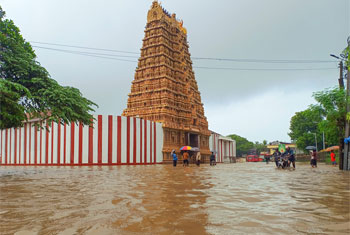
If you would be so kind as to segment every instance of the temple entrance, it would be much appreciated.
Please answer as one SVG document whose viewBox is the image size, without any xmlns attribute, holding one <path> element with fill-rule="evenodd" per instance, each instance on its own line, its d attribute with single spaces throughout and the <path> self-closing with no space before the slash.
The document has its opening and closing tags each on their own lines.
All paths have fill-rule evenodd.
<svg viewBox="0 0 350 235">
<path fill-rule="evenodd" d="M 186 133 L 187 138 L 186 139 L 186 145 L 188 145 L 192 147 L 199 147 L 197 148 L 201 147 L 199 145 L 199 135 L 197 134 L 190 133 Z"/>
</svg>

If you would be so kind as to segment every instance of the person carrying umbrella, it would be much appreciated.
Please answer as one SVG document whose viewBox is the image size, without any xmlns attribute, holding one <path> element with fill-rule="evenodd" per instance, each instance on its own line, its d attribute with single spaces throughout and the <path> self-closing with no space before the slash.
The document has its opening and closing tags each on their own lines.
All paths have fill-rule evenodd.
<svg viewBox="0 0 350 235">
<path fill-rule="evenodd" d="M 184 151 L 183 156 L 183 166 L 188 166 L 189 164 L 189 159 L 188 161 L 189 155 L 190 154 L 186 151 Z"/>
</svg>

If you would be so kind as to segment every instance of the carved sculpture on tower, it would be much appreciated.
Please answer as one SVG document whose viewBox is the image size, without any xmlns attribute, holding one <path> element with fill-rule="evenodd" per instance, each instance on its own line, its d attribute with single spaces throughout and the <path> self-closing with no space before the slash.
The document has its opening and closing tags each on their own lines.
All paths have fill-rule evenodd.
<svg viewBox="0 0 350 235">
<path fill-rule="evenodd" d="M 186 30 L 183 26 L 183 22 L 176 19 L 175 13 L 171 15 L 155 0 L 147 14 L 147 23 L 140 56 L 128 100 L 127 107 L 123 112 L 122 116 L 132 116 L 163 123 L 164 136 L 163 151 L 163 158 L 165 162 L 170 161 L 170 153 L 173 148 L 178 152 L 180 147 L 186 145 L 199 148 L 204 159 L 207 159 L 210 154 L 209 145 L 209 139 L 210 133 L 208 129 L 208 123 L 204 114 L 204 110 L 194 73 L 192 67 L 192 62 L 190 56 Z"/>
</svg>

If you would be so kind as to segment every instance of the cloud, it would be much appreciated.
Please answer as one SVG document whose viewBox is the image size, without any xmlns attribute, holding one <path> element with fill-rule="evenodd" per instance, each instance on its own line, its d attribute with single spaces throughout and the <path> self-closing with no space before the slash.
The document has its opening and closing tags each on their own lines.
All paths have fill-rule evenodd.
<svg viewBox="0 0 350 235">
<path fill-rule="evenodd" d="M 215 105 L 206 105 L 205 110 L 209 123 L 209 128 L 224 135 L 237 134 L 251 141 L 257 141 L 261 142 L 265 139 L 269 141 L 279 140 L 282 141 L 291 141 L 287 134 L 289 131 L 289 123 L 292 116 L 297 112 L 305 109 L 315 101 L 311 98 L 312 90 L 297 92 L 292 91 L 287 93 L 274 90 L 268 92 L 262 93 L 251 98 L 243 100 L 231 100 L 228 104 L 224 103 L 218 103 Z"/>
</svg>

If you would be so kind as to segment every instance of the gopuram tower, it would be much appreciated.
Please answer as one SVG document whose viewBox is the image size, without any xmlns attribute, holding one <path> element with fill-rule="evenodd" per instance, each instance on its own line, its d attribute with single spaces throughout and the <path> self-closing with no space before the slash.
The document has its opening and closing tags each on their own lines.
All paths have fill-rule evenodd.
<svg viewBox="0 0 350 235">
<path fill-rule="evenodd" d="M 171 149 L 175 149 L 178 154 L 181 146 L 188 145 L 199 148 L 202 156 L 203 160 L 207 161 L 210 154 L 209 145 L 209 139 L 210 133 L 208 129 L 208 123 L 204 114 L 204 110 L 197 84 L 192 67 L 192 62 L 190 56 L 186 30 L 183 26 L 183 22 L 176 19 L 175 13 L 171 15 L 155 0 L 147 14 L 147 23 L 141 51 L 141 55 L 139 59 L 127 104 L 127 108 L 123 112 L 122 116 L 132 116 L 163 123 L 164 136 L 163 151 L 163 158 L 165 162 L 172 160 L 170 156 Z"/>
</svg>

